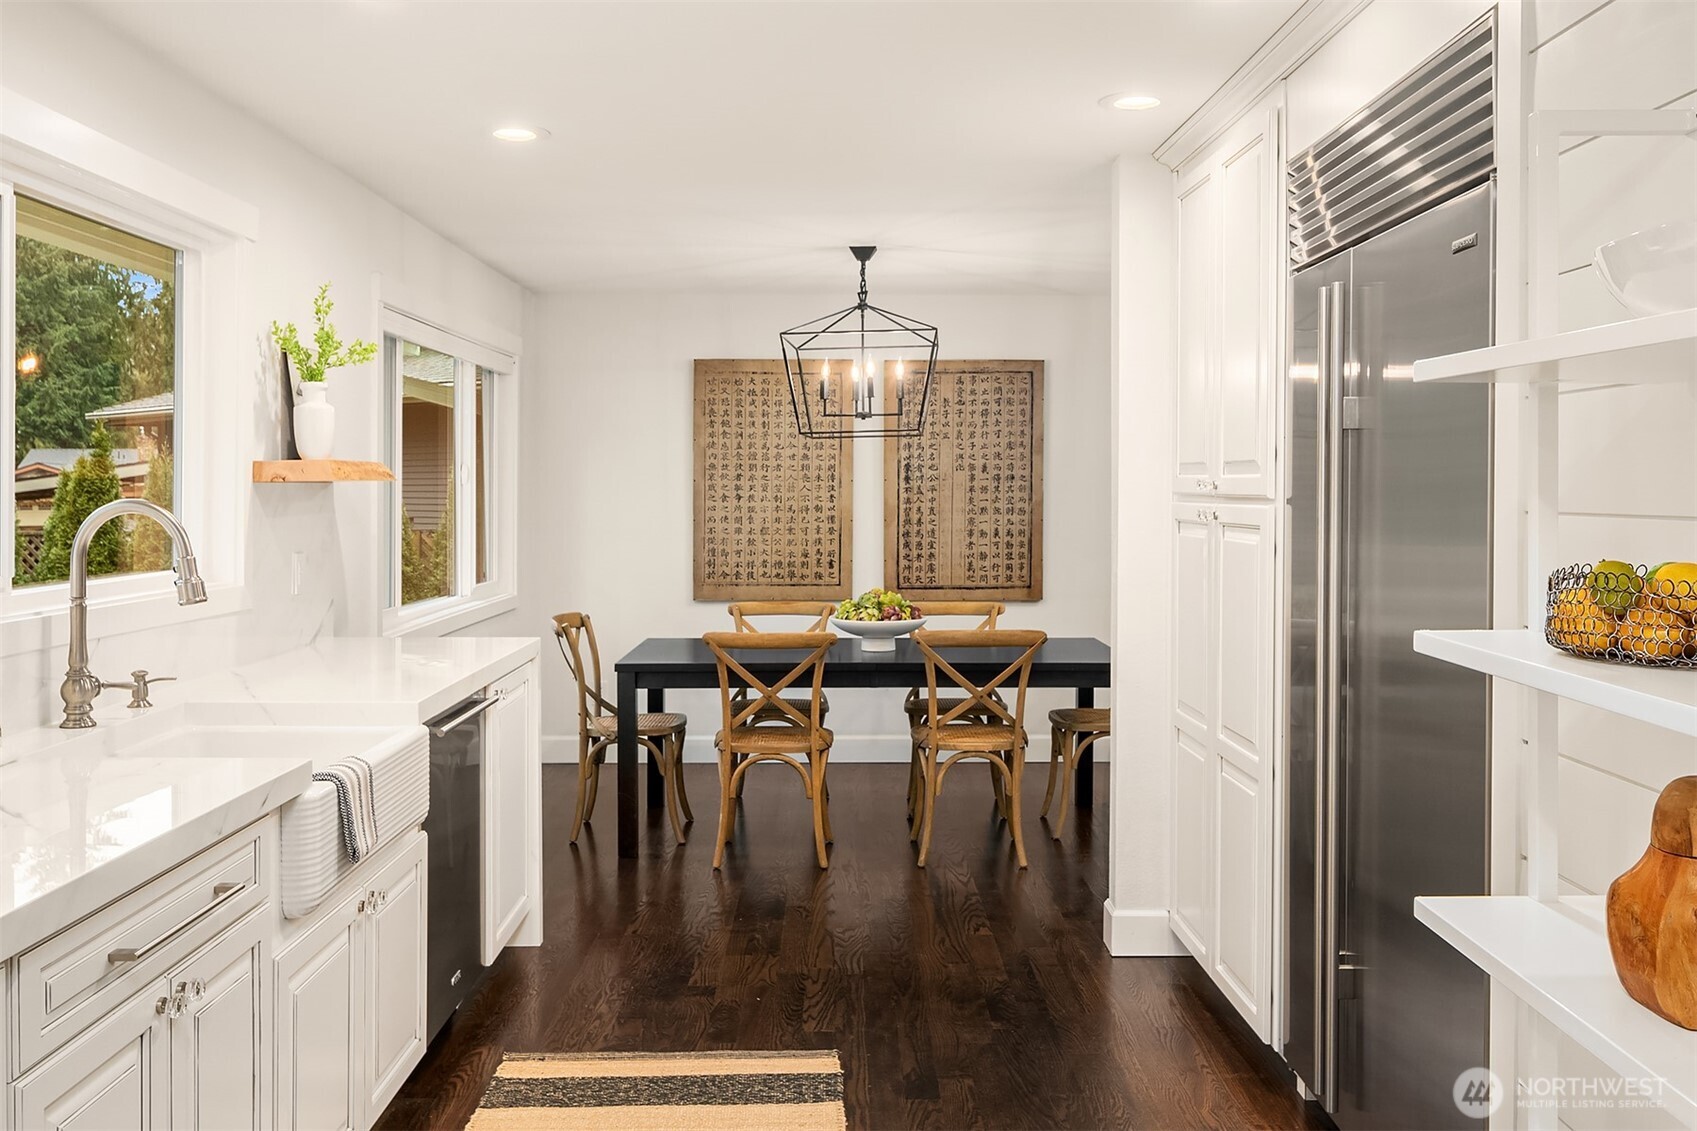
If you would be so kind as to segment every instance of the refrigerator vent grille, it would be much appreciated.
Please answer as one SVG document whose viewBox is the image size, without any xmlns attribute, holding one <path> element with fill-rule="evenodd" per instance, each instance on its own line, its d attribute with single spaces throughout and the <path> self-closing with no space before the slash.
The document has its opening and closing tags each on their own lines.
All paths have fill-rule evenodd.
<svg viewBox="0 0 1697 1131">
<path fill-rule="evenodd" d="M 1487 180 L 1494 165 L 1493 131 L 1495 14 L 1487 15 L 1342 125 L 1290 161 L 1288 171 L 1290 262 L 1298 268 L 1371 236 L 1418 211 Z"/>
</svg>

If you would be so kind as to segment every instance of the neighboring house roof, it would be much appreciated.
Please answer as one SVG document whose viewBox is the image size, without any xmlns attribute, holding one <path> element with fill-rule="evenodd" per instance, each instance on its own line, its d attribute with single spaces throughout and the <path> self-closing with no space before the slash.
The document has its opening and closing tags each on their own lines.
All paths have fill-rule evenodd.
<svg viewBox="0 0 1697 1131">
<path fill-rule="evenodd" d="M 174 414 L 174 392 L 166 392 L 101 408 L 84 414 L 87 420 L 135 420 L 158 419 Z"/>
<path fill-rule="evenodd" d="M 77 459 L 87 454 L 91 450 L 84 448 L 34 448 L 22 457 L 16 470 L 15 478 L 21 479 L 37 475 L 54 475 L 75 463 Z M 113 448 L 111 455 L 115 468 L 143 463 L 139 450 L 130 448 Z"/>
</svg>

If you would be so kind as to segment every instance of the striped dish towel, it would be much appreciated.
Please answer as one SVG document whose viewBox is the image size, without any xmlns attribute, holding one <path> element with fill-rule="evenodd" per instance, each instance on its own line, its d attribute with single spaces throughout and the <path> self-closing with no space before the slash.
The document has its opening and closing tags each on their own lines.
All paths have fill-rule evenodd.
<svg viewBox="0 0 1697 1131">
<path fill-rule="evenodd" d="M 377 821 L 375 798 L 377 773 L 372 762 L 360 756 L 350 756 L 312 774 L 313 780 L 331 784 L 335 789 L 343 843 L 349 860 L 356 863 L 375 849 L 381 840 Z"/>
</svg>

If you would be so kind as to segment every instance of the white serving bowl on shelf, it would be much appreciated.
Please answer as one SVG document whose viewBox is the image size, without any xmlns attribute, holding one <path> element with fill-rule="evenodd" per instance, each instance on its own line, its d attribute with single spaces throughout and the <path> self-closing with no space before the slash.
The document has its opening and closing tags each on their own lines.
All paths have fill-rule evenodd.
<svg viewBox="0 0 1697 1131">
<path fill-rule="evenodd" d="M 1697 307 L 1697 221 L 1679 221 L 1653 227 L 1598 246 L 1594 259 L 1594 268 L 1610 293 L 1633 314 L 1641 317 Z"/>
<path fill-rule="evenodd" d="M 894 652 L 896 639 L 920 628 L 925 624 L 925 617 L 895 621 L 864 621 L 844 620 L 832 616 L 830 623 L 835 629 L 859 637 L 861 650 L 868 652 Z"/>
</svg>

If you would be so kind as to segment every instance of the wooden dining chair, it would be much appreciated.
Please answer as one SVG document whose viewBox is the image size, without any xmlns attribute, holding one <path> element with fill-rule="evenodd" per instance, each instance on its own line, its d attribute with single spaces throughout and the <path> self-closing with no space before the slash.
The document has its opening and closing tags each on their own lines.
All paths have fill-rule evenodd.
<svg viewBox="0 0 1697 1131">
<path fill-rule="evenodd" d="M 818 866 L 828 868 L 827 844 L 832 840 L 825 775 L 833 734 L 822 726 L 822 685 L 826 655 L 838 638 L 830 632 L 780 633 L 753 632 L 705 633 L 703 640 L 715 656 L 723 711 L 722 727 L 713 740 L 719 755 L 721 810 L 712 868 L 721 868 L 725 845 L 731 839 L 736 801 L 747 772 L 761 761 L 776 761 L 790 766 L 802 777 L 804 794 L 811 803 Z M 768 683 L 755 676 L 733 653 L 765 652 L 778 650 L 806 651 L 806 656 L 777 681 Z M 805 712 L 782 693 L 798 685 L 811 688 Z M 762 711 L 780 713 L 782 722 L 755 723 Z M 739 701 L 737 689 L 746 687 L 748 694 Z"/>
<path fill-rule="evenodd" d="M 1006 606 L 1000 602 L 980 601 L 927 601 L 920 607 L 928 625 L 934 618 L 979 618 L 972 630 L 994 630 L 997 626 L 998 618 L 1006 613 Z M 921 776 L 919 743 L 916 737 L 911 744 L 907 807 L 907 820 L 916 828 Z M 914 688 L 908 692 L 903 704 L 910 736 L 925 724 L 929 705 L 925 688 Z M 958 704 L 958 699 L 949 698 L 941 701 L 939 707 L 946 712 Z"/>
<path fill-rule="evenodd" d="M 812 618 L 805 626 L 787 625 L 783 631 L 817 632 L 828 631 L 830 620 L 836 609 L 836 603 L 821 601 L 743 601 L 730 604 L 727 609 L 733 621 L 734 631 L 741 633 L 758 633 L 763 631 L 756 622 L 778 618 L 794 622 L 798 618 Z M 770 723 L 785 724 L 789 719 L 778 706 L 768 704 L 759 709 L 751 721 L 756 725 Z M 810 701 L 805 697 L 789 697 L 789 704 L 802 714 L 810 711 Z M 820 695 L 821 722 L 829 715 L 829 696 Z M 747 702 L 749 690 L 741 687 L 737 692 L 737 705 Z M 741 796 L 740 785 L 737 796 Z"/>
<path fill-rule="evenodd" d="M 1047 818 L 1053 796 L 1057 771 L 1062 779 L 1059 819 L 1051 828 L 1051 836 L 1058 840 L 1064 831 L 1076 768 L 1097 741 L 1110 737 L 1110 710 L 1105 708 L 1058 708 L 1049 713 L 1051 728 L 1051 759 L 1047 786 L 1040 816 Z"/>
<path fill-rule="evenodd" d="M 590 820 L 597 798 L 599 774 L 608 747 L 618 739 L 617 705 L 602 695 L 602 670 L 596 638 L 589 614 L 569 611 L 553 617 L 556 639 L 578 687 L 579 725 L 578 793 L 570 840 L 575 845 L 583 824 Z M 685 843 L 684 825 L 694 822 L 682 774 L 682 758 L 687 718 L 683 714 L 644 712 L 637 715 L 637 741 L 646 748 L 662 773 L 669 816 L 678 844 Z M 588 665 L 583 657 L 587 649 Z"/>
<path fill-rule="evenodd" d="M 1020 795 L 1027 736 L 1024 727 L 1025 700 L 1033 659 L 1047 637 L 1043 631 L 994 629 L 939 631 L 921 629 L 913 635 L 926 664 L 927 719 L 913 731 L 921 753 L 922 791 L 920 821 L 915 831 L 919 842 L 918 865 L 925 867 L 933 834 L 937 799 L 947 770 L 962 759 L 982 759 L 990 764 L 1021 869 L 1028 866 L 1021 828 Z M 999 648 L 1022 651 L 995 676 L 981 686 L 961 673 L 943 653 L 959 655 Z M 945 709 L 939 689 L 939 673 L 947 678 L 953 707 Z M 1012 682 L 1015 702 L 1011 710 L 998 692 Z"/>
</svg>

